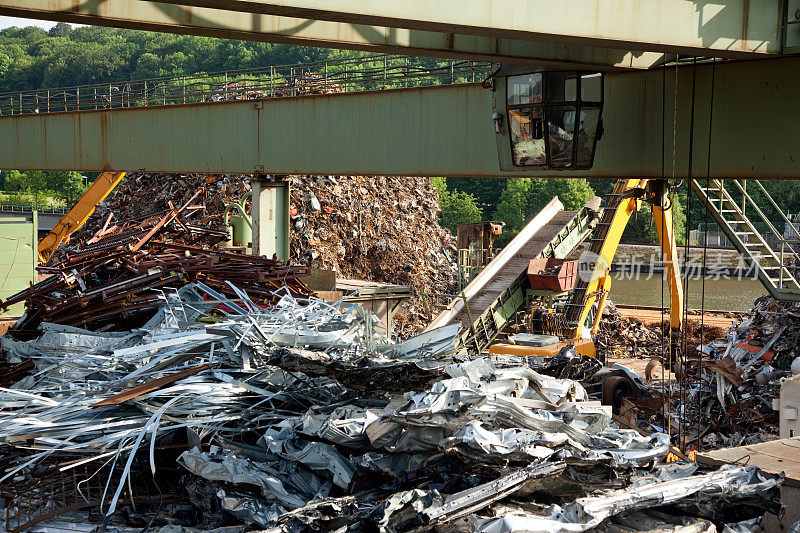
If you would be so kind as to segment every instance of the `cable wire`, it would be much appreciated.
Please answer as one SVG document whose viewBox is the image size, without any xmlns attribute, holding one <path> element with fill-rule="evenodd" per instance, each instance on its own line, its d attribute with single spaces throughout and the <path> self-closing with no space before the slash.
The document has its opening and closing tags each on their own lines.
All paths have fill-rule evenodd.
<svg viewBox="0 0 800 533">
<path fill-rule="evenodd" d="M 689 392 L 689 345 L 688 330 L 689 286 L 690 274 L 687 266 L 690 262 L 690 252 L 689 241 L 691 222 L 691 203 L 687 193 L 684 254 L 683 266 L 684 286 L 684 296 L 681 351 L 680 351 L 682 362 L 681 366 L 680 387 L 681 407 L 679 428 L 679 440 L 681 451 L 686 453 L 688 400 Z M 696 92 L 696 80 L 697 68 L 696 57 L 693 63 L 690 114 L 689 143 L 688 157 L 687 190 L 691 190 L 693 159 L 693 151 Z"/>
<path fill-rule="evenodd" d="M 708 196 L 705 194 L 704 219 L 703 254 L 702 272 L 703 272 L 701 291 L 700 343 L 703 344 L 704 340 L 705 296 L 706 266 L 707 262 L 709 213 Z M 712 145 L 712 136 L 714 101 L 716 57 L 712 64 L 712 73 L 711 77 L 709 122 L 707 146 L 707 167 L 706 190 L 710 188 L 711 149 Z M 701 415 L 702 413 L 702 394 L 698 394 L 697 438 L 697 452 L 702 451 L 702 443 L 700 436 L 702 429 Z M 698 369 L 699 383 L 701 390 L 703 385 L 703 358 L 705 352 L 701 351 L 700 355 Z"/>
</svg>

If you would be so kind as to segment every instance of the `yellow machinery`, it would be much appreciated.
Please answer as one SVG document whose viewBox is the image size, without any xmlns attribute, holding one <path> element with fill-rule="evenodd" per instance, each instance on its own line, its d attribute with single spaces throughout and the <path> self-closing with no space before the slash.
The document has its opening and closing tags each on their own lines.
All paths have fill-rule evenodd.
<svg viewBox="0 0 800 533">
<path fill-rule="evenodd" d="M 543 321 L 547 335 L 532 335 L 526 344 L 500 343 L 490 346 L 489 353 L 525 356 L 553 356 L 566 346 L 573 346 L 578 353 L 594 357 L 596 353 L 592 337 L 597 333 L 611 284 L 610 268 L 625 227 L 642 200 L 651 204 L 669 286 L 670 296 L 670 326 L 672 337 L 676 337 L 682 326 L 683 294 L 674 232 L 672 207 L 667 181 L 659 179 L 629 179 L 618 181 L 607 199 L 602 218 L 594 231 L 589 250 L 581 256 L 579 275 L 562 313 L 545 313 Z"/>
<path fill-rule="evenodd" d="M 82 195 L 76 204 L 68 211 L 45 237 L 38 242 L 38 257 L 40 262 L 46 262 L 61 243 L 68 242 L 70 235 L 80 228 L 93 213 L 97 204 L 106 198 L 125 176 L 125 172 L 104 172 L 99 175 Z"/>
</svg>

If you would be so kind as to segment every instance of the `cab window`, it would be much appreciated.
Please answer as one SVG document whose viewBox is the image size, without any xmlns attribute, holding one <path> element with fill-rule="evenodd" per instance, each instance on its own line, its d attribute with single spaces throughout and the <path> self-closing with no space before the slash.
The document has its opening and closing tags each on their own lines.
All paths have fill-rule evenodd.
<svg viewBox="0 0 800 533">
<path fill-rule="evenodd" d="M 522 167 L 538 166 L 558 169 L 579 168 L 584 169 L 592 166 L 601 117 L 603 88 L 603 78 L 601 73 L 558 71 L 554 72 L 538 72 L 507 77 L 506 109 L 513 164 Z"/>
</svg>

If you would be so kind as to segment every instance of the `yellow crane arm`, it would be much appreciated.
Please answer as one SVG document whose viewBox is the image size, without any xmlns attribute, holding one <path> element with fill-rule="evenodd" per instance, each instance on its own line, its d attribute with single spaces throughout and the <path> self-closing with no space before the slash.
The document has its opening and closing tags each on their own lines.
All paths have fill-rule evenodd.
<svg viewBox="0 0 800 533">
<path fill-rule="evenodd" d="M 566 310 L 568 327 L 574 327 L 572 338 L 577 339 L 583 338 L 583 329 L 595 302 L 600 297 L 600 304 L 605 304 L 607 293 L 610 288 L 610 269 L 624 230 L 636 208 L 637 199 L 632 194 L 634 190 L 644 188 L 647 179 L 618 180 L 612 192 L 607 198 L 602 218 L 595 229 L 588 253 L 582 258 L 581 273 Z M 599 325 L 599 318 L 602 314 L 603 308 L 599 305 L 592 329 Z"/>
<path fill-rule="evenodd" d="M 588 266 L 591 275 L 581 266 L 584 273 L 578 281 L 566 310 L 568 326 L 573 327 L 572 339 L 580 339 L 594 303 L 598 302 L 597 310 L 590 329 L 592 335 L 597 332 L 611 284 L 610 268 L 625 228 L 636 208 L 637 200 L 646 193 L 653 205 L 654 221 L 656 225 L 670 292 L 670 325 L 673 333 L 680 331 L 682 325 L 683 295 L 672 216 L 672 208 L 665 180 L 629 179 L 618 181 L 607 202 L 602 219 L 595 230 L 590 246 L 588 259 L 595 263 Z"/>
<path fill-rule="evenodd" d="M 662 198 L 661 207 L 653 206 L 653 214 L 662 253 L 662 260 L 664 264 L 670 295 L 670 328 L 674 336 L 681 330 L 684 306 L 684 297 L 679 265 L 678 252 L 674 231 L 673 220 L 673 214 L 671 203 L 664 192 Z"/>
<path fill-rule="evenodd" d="M 93 213 L 97 204 L 106 198 L 125 176 L 125 172 L 103 172 L 97 177 L 82 195 L 74 206 L 68 211 L 45 237 L 39 241 L 38 248 L 39 262 L 46 262 L 60 244 L 69 240 L 69 236 L 83 225 Z"/>
</svg>

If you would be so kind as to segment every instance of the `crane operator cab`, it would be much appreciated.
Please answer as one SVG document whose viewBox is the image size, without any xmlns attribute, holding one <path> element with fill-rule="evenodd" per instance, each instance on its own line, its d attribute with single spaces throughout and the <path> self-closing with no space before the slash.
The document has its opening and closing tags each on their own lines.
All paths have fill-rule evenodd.
<svg viewBox="0 0 800 533">
<path fill-rule="evenodd" d="M 598 72 L 533 70 L 529 67 L 503 65 L 494 72 L 484 85 L 492 88 L 495 92 L 493 117 L 501 170 L 565 170 L 588 169 L 592 167 L 597 142 L 602 135 L 603 74 Z"/>
</svg>

